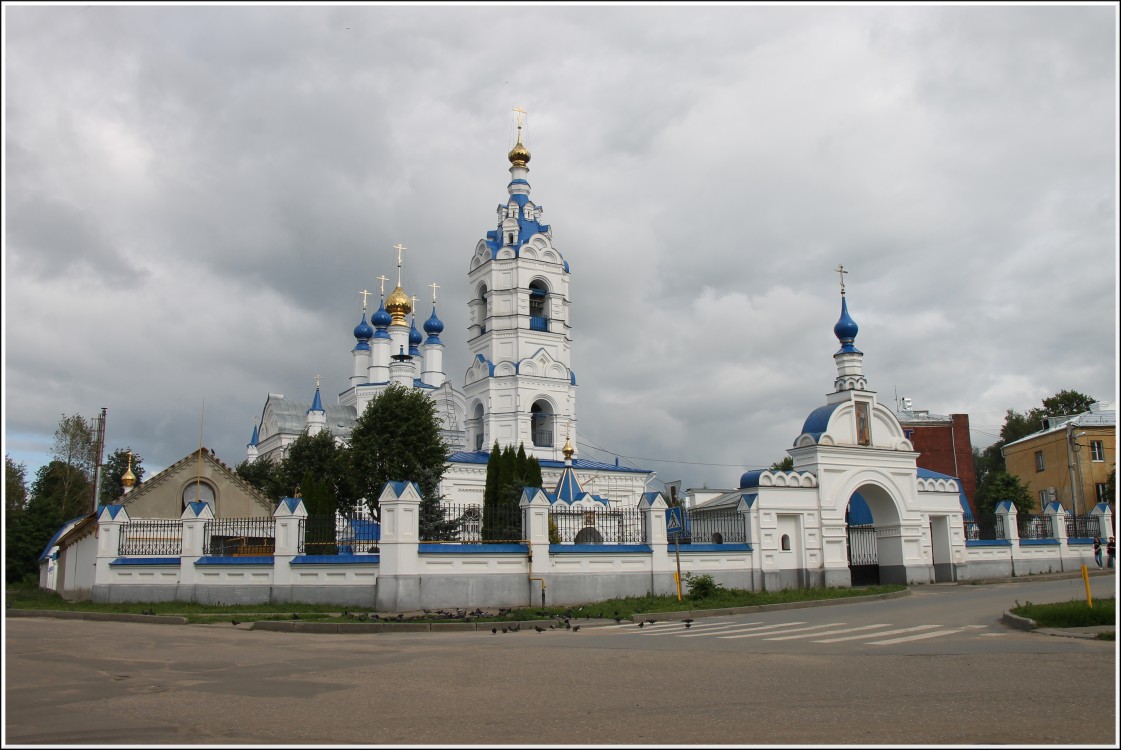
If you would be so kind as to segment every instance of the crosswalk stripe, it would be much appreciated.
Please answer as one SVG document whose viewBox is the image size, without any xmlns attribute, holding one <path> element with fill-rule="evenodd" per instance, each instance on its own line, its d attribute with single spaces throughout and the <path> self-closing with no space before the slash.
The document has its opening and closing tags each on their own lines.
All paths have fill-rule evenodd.
<svg viewBox="0 0 1121 750">
<path fill-rule="evenodd" d="M 955 633 L 962 632 L 962 629 L 951 629 L 924 633 L 887 640 L 871 642 L 867 645 L 888 645 L 916 640 L 936 637 Z"/>
<path fill-rule="evenodd" d="M 744 633 L 740 633 L 729 635 L 721 635 L 715 637 L 726 639 L 735 639 L 753 637 L 760 637 L 769 635 L 773 635 L 774 628 L 783 627 L 792 624 L 804 624 L 802 623 L 784 623 L 776 626 L 770 626 L 772 632 L 762 632 L 764 629 L 756 629 L 760 632 Z M 794 628 L 779 632 L 795 632 L 807 630 L 814 630 L 819 628 L 836 626 L 846 624 L 844 623 L 826 623 L 828 624 L 812 625 L 801 628 Z"/>
<path fill-rule="evenodd" d="M 763 639 L 770 641 L 777 641 L 808 638 L 819 636 L 839 634 L 884 627 L 890 627 L 890 624 L 876 624 L 874 625 L 869 625 L 823 632 L 817 633 L 806 633 L 769 638 Z M 870 637 L 877 634 L 866 634 Z"/>
<path fill-rule="evenodd" d="M 728 623 L 717 625 L 704 631 L 698 632 L 679 633 L 676 637 L 700 637 L 712 635 L 721 632 L 738 632 L 744 628 L 753 629 L 748 626 L 754 626 L 761 625 L 761 621 L 753 622 L 728 624 Z"/>
<path fill-rule="evenodd" d="M 874 634 L 878 636 L 883 635 L 891 635 L 941 627 L 943 626 L 933 624 L 901 629 Z M 813 641 L 817 643 L 829 643 L 867 638 L 870 634 L 862 634 L 864 635 L 851 636 Z"/>
</svg>

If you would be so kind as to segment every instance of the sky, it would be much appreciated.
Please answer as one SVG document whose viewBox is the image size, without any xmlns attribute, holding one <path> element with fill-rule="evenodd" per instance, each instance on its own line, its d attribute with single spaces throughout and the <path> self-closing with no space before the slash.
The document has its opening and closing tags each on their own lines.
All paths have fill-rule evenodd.
<svg viewBox="0 0 1121 750">
<path fill-rule="evenodd" d="M 975 448 L 996 441 L 1007 410 L 1026 411 L 1063 389 L 1114 402 L 1118 391 L 1118 10 L 1116 5 L 644 5 L 39 5 L 4 3 L 4 453 L 34 472 L 46 463 L 61 415 L 107 413 L 105 453 L 127 446 L 142 456 L 148 477 L 205 444 L 231 467 L 240 462 L 269 392 L 310 402 L 318 374 L 327 399 L 348 385 L 362 292 L 396 273 L 395 244 L 406 245 L 402 285 L 424 302 L 437 282 L 447 373 L 460 388 L 469 362 L 467 339 L 468 261 L 506 199 L 517 106 L 525 109 L 531 195 L 571 268 L 572 367 L 577 376 L 578 457 L 655 470 L 659 482 L 681 480 L 685 487 L 735 488 L 742 472 L 783 460 L 809 414 L 834 390 L 840 263 L 869 388 L 890 408 L 903 396 L 934 414 L 968 413 Z"/>
</svg>

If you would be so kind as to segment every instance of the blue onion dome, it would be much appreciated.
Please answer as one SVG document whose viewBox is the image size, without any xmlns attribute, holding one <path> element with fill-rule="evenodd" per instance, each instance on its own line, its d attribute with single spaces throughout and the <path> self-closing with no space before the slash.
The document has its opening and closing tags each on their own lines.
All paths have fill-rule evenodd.
<svg viewBox="0 0 1121 750">
<path fill-rule="evenodd" d="M 386 311 L 383 300 L 377 311 L 374 312 L 371 316 L 371 322 L 377 329 L 386 329 L 392 322 L 392 316 Z"/>
<path fill-rule="evenodd" d="M 410 322 L 409 341 L 410 347 L 413 348 L 419 346 L 423 340 L 423 336 L 417 329 L 415 325 L 415 318 Z"/>
<path fill-rule="evenodd" d="M 362 314 L 362 319 L 359 325 L 354 328 L 353 334 L 355 338 L 361 341 L 370 339 L 374 334 L 374 329 L 367 323 L 365 311 Z"/>
<path fill-rule="evenodd" d="M 858 331 L 858 326 L 848 313 L 846 299 L 842 296 L 842 309 L 840 318 L 834 327 L 834 333 L 842 345 L 842 349 L 852 348 Z"/>
<path fill-rule="evenodd" d="M 444 324 L 437 316 L 435 306 L 434 307 L 430 318 L 425 321 L 423 325 L 424 332 L 432 336 L 438 336 L 444 329 Z"/>
</svg>

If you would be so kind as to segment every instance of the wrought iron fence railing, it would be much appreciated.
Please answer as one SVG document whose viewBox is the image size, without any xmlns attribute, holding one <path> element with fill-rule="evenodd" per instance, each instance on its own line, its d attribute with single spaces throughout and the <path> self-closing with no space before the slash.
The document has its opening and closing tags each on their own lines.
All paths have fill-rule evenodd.
<svg viewBox="0 0 1121 750">
<path fill-rule="evenodd" d="M 737 511 L 706 511 L 697 508 L 685 509 L 684 528 L 679 532 L 667 532 L 669 543 L 690 544 L 706 544 L 743 543 L 747 541 L 746 529 L 743 515 Z"/>
<path fill-rule="evenodd" d="M 1066 520 L 1067 538 L 1094 538 L 1100 536 L 1100 525 L 1097 518 L 1089 515 L 1079 515 L 1081 516 L 1067 515 Z"/>
<path fill-rule="evenodd" d="M 488 543 L 501 543 L 520 542 L 526 539 L 522 526 L 523 514 L 519 507 L 444 503 L 439 506 L 439 513 L 429 518 L 422 512 L 421 519 L 420 542 Z"/>
<path fill-rule="evenodd" d="M 208 521 L 205 528 L 203 555 L 212 556 L 266 556 L 274 554 L 275 544 L 275 521 L 271 518 L 224 518 Z"/>
<path fill-rule="evenodd" d="M 555 526 L 555 534 L 550 530 L 551 537 L 560 543 L 587 544 L 642 544 L 647 542 L 643 513 L 636 508 L 630 509 L 605 509 L 584 510 L 558 510 L 550 513 L 551 526 Z"/>
<path fill-rule="evenodd" d="M 989 519 L 984 518 L 965 522 L 964 527 L 965 539 L 968 541 L 989 540 L 1005 539 L 1003 516 L 996 516 Z"/>
<path fill-rule="evenodd" d="M 182 521 L 169 519 L 147 520 L 134 520 L 122 525 L 117 553 L 123 556 L 132 555 L 145 556 L 182 555 Z"/>
<path fill-rule="evenodd" d="M 300 521 L 300 542 L 298 548 L 299 554 L 316 555 L 325 555 L 379 553 L 380 526 L 376 520 L 367 516 L 335 514 L 334 516 L 319 516 L 309 517 Z"/>
<path fill-rule="evenodd" d="M 1026 514 L 1018 516 L 1018 530 L 1020 539 L 1041 539 L 1054 538 L 1050 516 L 1038 515 Z"/>
</svg>

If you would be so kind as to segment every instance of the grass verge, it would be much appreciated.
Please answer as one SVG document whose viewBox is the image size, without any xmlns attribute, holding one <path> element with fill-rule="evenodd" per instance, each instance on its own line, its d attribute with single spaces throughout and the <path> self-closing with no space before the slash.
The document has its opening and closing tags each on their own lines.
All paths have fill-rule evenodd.
<svg viewBox="0 0 1121 750">
<path fill-rule="evenodd" d="M 1091 608 L 1085 600 L 1073 600 L 1064 602 L 1045 604 L 1036 604 L 1029 601 L 1022 605 L 1017 601 L 1017 606 L 1010 610 L 1012 614 L 1034 620 L 1038 626 L 1056 628 L 1089 627 L 1101 625 L 1116 625 L 1115 598 L 1095 599 Z"/>
<path fill-rule="evenodd" d="M 684 594 L 680 603 L 675 596 L 648 596 L 619 598 L 573 606 L 529 607 L 511 609 L 503 614 L 469 619 L 480 621 L 524 621 L 567 616 L 576 619 L 607 618 L 629 618 L 633 615 L 657 612 L 675 612 L 846 598 L 896 592 L 907 589 L 902 584 L 853 588 L 814 588 L 764 592 L 719 588 L 710 596 L 694 599 Z M 294 614 L 307 621 L 349 621 L 369 619 L 372 612 L 363 608 L 348 609 L 335 604 L 201 604 L 190 602 L 140 602 L 98 603 L 87 601 L 67 601 L 54 592 L 31 586 L 14 585 L 6 588 L 7 606 L 17 609 L 171 615 L 185 616 L 192 623 L 224 622 L 235 617 L 240 621 L 293 619 Z M 411 622 L 459 622 L 466 618 L 441 616 L 437 611 L 403 618 Z M 383 620 L 397 620 L 381 612 Z"/>
</svg>

